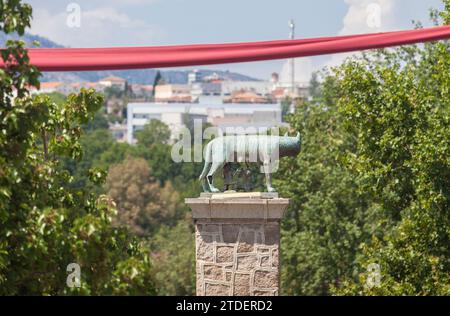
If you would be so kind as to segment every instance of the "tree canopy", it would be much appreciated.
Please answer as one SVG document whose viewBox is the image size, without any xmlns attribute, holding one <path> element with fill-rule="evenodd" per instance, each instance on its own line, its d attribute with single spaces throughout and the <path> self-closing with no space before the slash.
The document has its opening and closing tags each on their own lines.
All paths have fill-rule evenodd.
<svg viewBox="0 0 450 316">
<path fill-rule="evenodd" d="M 303 151 L 297 158 L 282 162 L 281 172 L 277 176 L 281 193 L 292 198 L 294 204 L 283 227 L 283 287 L 286 294 L 423 295 L 448 295 L 450 274 L 449 208 L 450 168 L 449 124 L 450 98 L 450 48 L 448 40 L 414 46 L 408 46 L 365 53 L 362 57 L 349 59 L 343 65 L 322 74 L 324 79 L 313 100 L 299 105 L 289 120 L 291 126 L 303 133 Z M 439 16 L 444 23 L 449 23 L 450 2 L 446 0 L 446 10 Z M 432 18 L 437 22 L 439 15 L 432 11 Z"/>
<path fill-rule="evenodd" d="M 33 86 L 38 87 L 40 72 L 30 64 L 24 43 L 19 41 L 8 41 L 1 55 L 7 67 L 0 70 L 0 284 L 0 294 L 6 295 L 23 294 L 30 295 L 47 294 L 155 294 L 154 282 L 150 273 L 151 257 L 126 229 L 112 226 L 112 220 L 116 212 L 115 204 L 109 197 L 91 192 L 83 188 L 69 188 L 73 180 L 68 170 L 61 168 L 61 158 L 78 160 L 84 155 L 80 140 L 83 131 L 82 126 L 88 123 L 103 104 L 103 97 L 92 90 L 83 90 L 79 93 L 70 95 L 65 102 L 55 103 L 47 96 L 31 96 L 28 89 Z M 18 1 L 2 1 L 0 11 L 0 31 L 22 35 L 30 23 L 32 11 L 31 7 Z M 66 286 L 67 268 L 73 262 L 81 267 L 81 287 Z M 100 172 L 89 172 L 91 182 L 100 183 L 105 179 Z"/>
</svg>

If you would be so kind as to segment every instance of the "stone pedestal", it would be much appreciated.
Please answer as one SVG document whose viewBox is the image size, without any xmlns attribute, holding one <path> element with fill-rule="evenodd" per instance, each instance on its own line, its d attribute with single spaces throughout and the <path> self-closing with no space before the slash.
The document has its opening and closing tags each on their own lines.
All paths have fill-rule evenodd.
<svg viewBox="0 0 450 316">
<path fill-rule="evenodd" d="M 217 295 L 232 296 L 241 296 L 278 295 L 279 291 L 280 269 L 280 221 L 289 203 L 289 199 L 277 198 L 266 198 L 262 195 L 230 195 L 226 196 L 222 195 L 214 196 L 214 195 L 197 198 L 186 199 L 186 203 L 191 207 L 196 230 L 196 256 L 197 296 L 213 296 Z"/>
</svg>

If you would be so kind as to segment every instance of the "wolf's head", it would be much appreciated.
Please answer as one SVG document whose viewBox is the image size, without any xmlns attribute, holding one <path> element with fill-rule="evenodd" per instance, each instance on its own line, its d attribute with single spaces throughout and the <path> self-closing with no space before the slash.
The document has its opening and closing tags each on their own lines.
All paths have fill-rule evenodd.
<svg viewBox="0 0 450 316">
<path fill-rule="evenodd" d="M 287 133 L 283 136 L 280 137 L 279 148 L 279 153 L 281 157 L 284 156 L 297 156 L 299 153 L 301 149 L 301 139 L 299 131 L 295 137 L 289 137 Z"/>
</svg>

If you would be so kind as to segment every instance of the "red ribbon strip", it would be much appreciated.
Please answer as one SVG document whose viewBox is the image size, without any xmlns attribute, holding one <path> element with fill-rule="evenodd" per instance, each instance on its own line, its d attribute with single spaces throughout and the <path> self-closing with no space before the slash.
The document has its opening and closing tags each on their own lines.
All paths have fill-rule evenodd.
<svg viewBox="0 0 450 316">
<path fill-rule="evenodd" d="M 31 64 L 35 65 L 42 71 L 77 71 L 136 69 L 173 67 L 233 63 L 303 57 L 364 50 L 441 40 L 450 38 L 450 25 L 430 28 L 393 32 L 380 33 L 346 36 L 314 38 L 308 39 L 267 41 L 243 43 L 192 45 L 143 47 L 91 48 L 30 48 L 29 53 Z M 0 67 L 4 67 L 3 61 L 0 61 Z"/>
</svg>

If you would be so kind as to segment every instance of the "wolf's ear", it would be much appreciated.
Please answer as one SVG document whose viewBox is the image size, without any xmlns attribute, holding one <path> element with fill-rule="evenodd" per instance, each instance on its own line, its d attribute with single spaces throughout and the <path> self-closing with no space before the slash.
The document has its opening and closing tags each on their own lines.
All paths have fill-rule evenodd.
<svg viewBox="0 0 450 316">
<path fill-rule="evenodd" d="M 288 137 L 288 132 L 286 132 L 284 136 L 284 137 Z"/>
<path fill-rule="evenodd" d="M 301 133 L 297 132 L 296 138 L 300 140 L 300 134 Z"/>
</svg>

